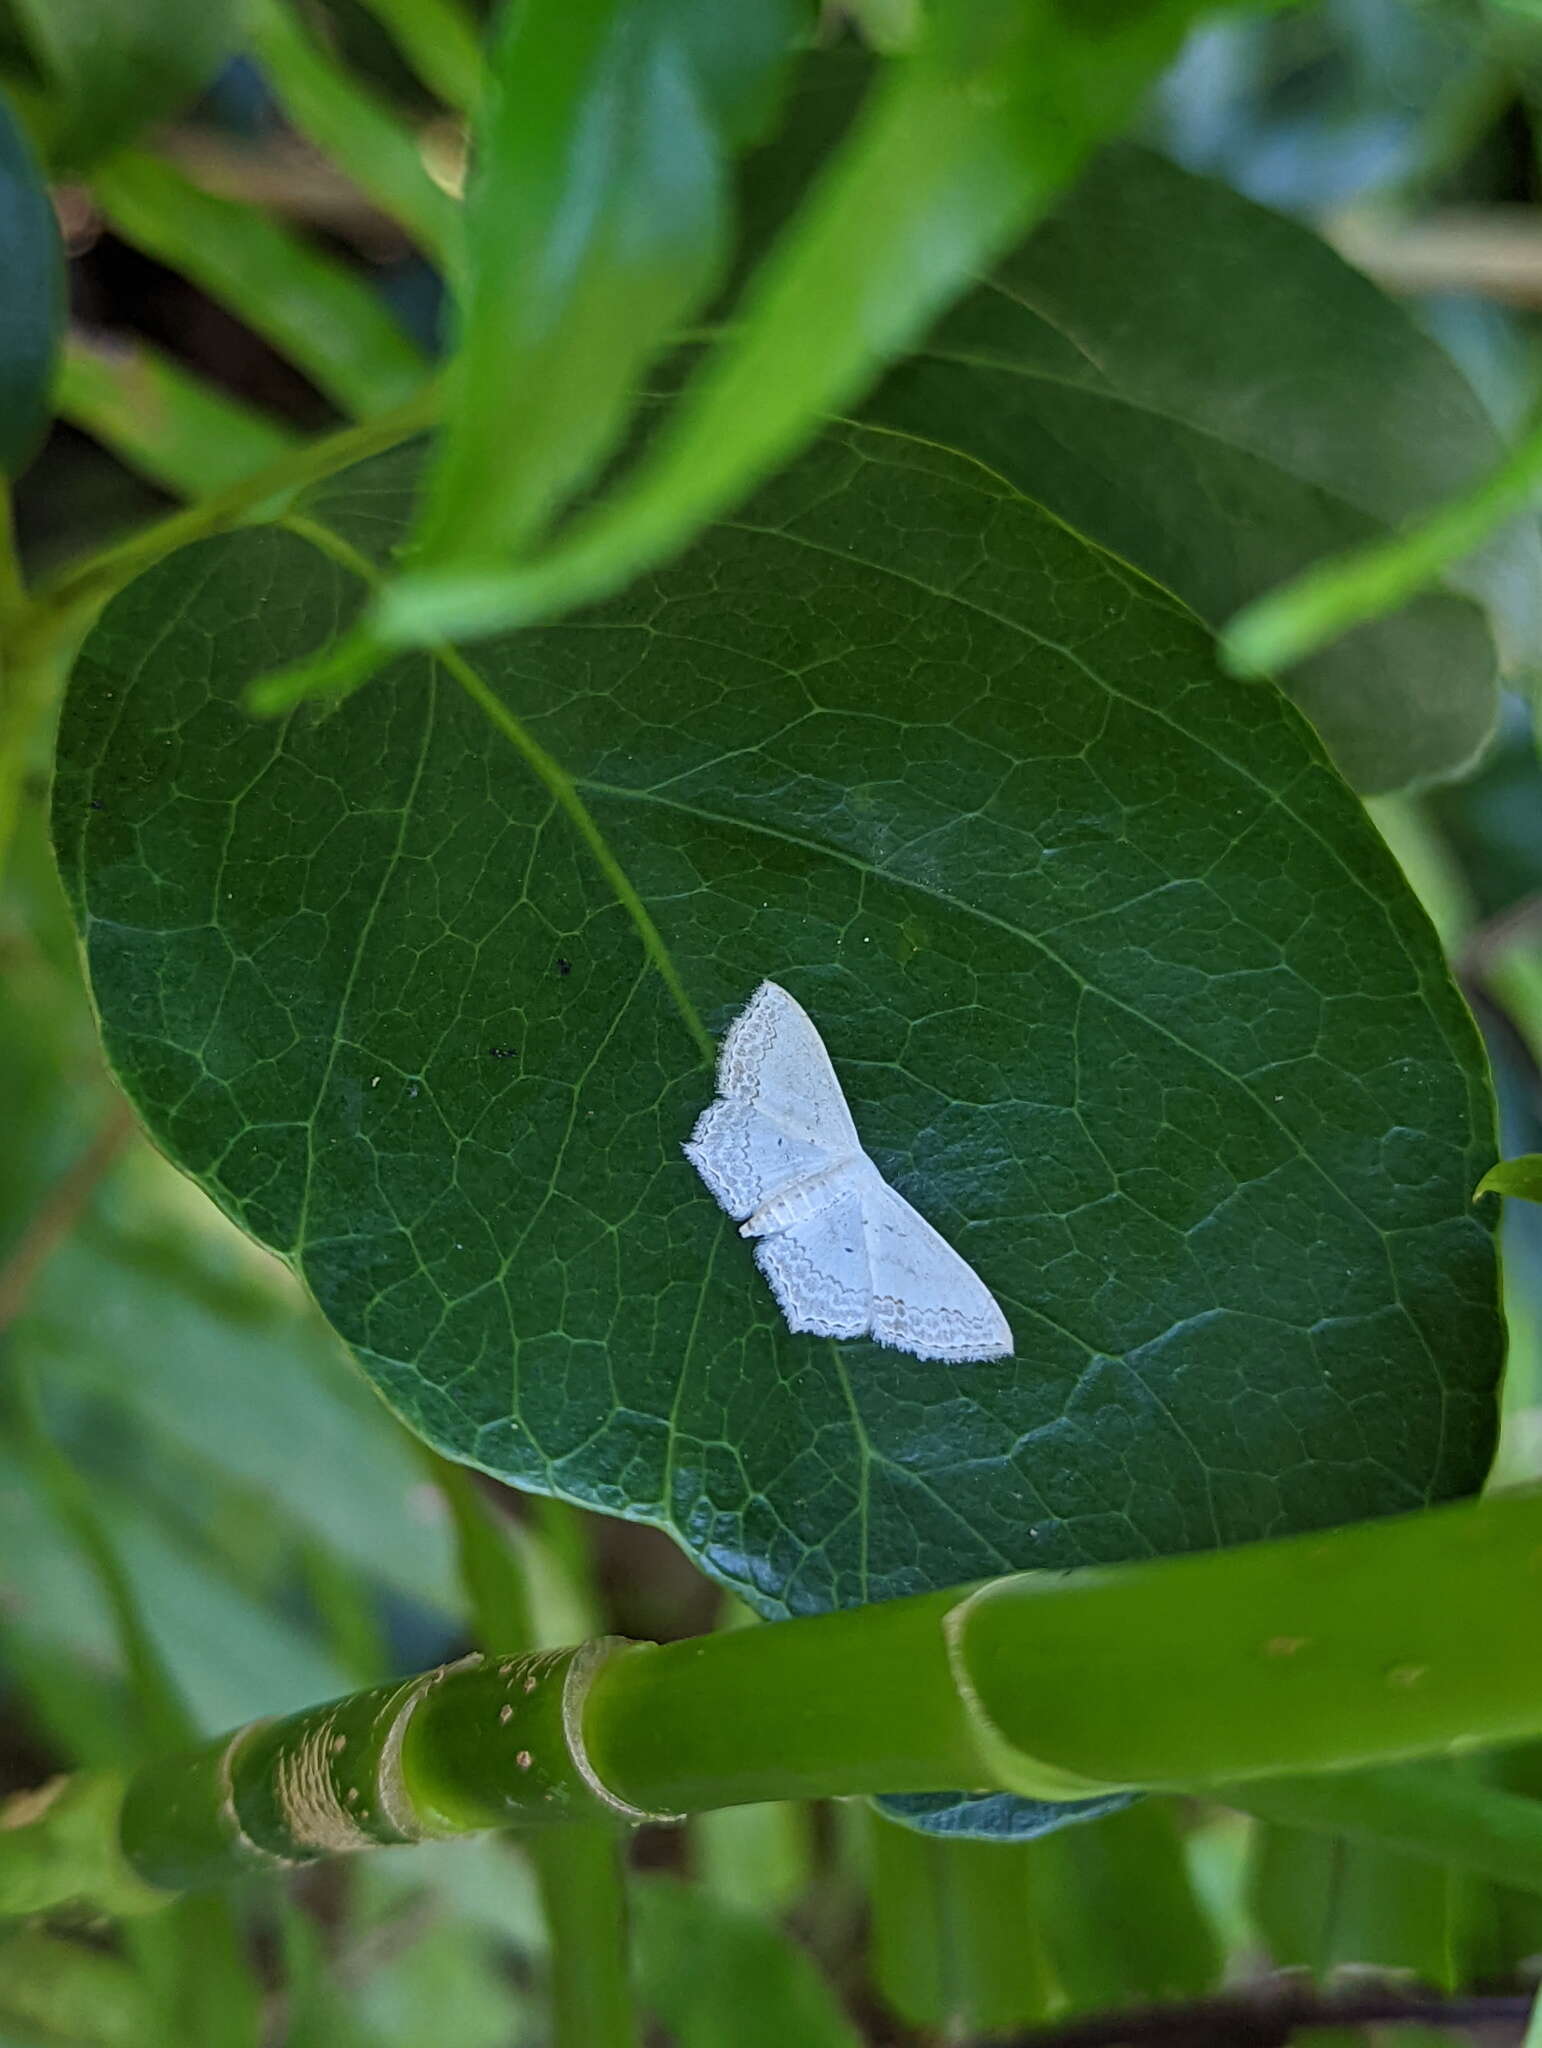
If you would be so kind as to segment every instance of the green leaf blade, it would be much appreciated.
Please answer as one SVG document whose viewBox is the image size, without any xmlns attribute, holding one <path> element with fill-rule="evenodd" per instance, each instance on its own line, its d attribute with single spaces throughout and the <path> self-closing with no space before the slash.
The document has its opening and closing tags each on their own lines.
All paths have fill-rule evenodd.
<svg viewBox="0 0 1542 2048">
<path fill-rule="evenodd" d="M 563 0 L 538 0 L 508 13 L 483 106 L 466 222 L 468 273 L 462 296 L 461 341 L 451 372 L 443 454 L 430 484 L 423 534 L 424 555 L 433 562 L 497 563 L 522 544 L 607 454 L 622 430 L 645 367 L 716 282 L 727 252 L 729 146 L 752 130 L 786 65 L 801 18 L 789 0 L 756 0 L 736 12 L 731 33 L 713 0 L 616 0 L 575 10 Z"/>
<path fill-rule="evenodd" d="M 7 11 L 35 70 L 49 89 L 27 91 L 25 103 L 47 161 L 56 172 L 74 173 L 89 169 L 149 125 L 178 113 L 212 77 L 240 41 L 242 0 L 130 0 L 104 6 L 100 0 L 13 0 Z"/>
<path fill-rule="evenodd" d="M 1468 1199 L 1492 1141 L 1482 1057 L 1433 935 L 1356 803 L 1277 692 L 1225 679 L 1191 617 L 971 464 L 887 433 L 840 431 L 679 565 L 600 611 L 483 649 L 479 675 L 530 743 L 517 750 L 438 664 L 407 657 L 334 712 L 254 725 L 237 710 L 247 678 L 344 628 L 368 593 L 294 534 L 247 531 L 176 556 L 114 603 L 81 661 L 64 720 L 57 828 L 111 1054 L 163 1145 L 247 1228 L 287 1253 L 392 1404 L 439 1446 L 524 1485 L 660 1524 L 766 1614 L 870 1600 L 1008 1569 L 1189 1549 L 1407 1508 L 1479 1484 L 1490 1452 L 1499 1337 L 1491 1244 Z M 783 980 L 820 1025 L 878 1165 L 976 1265 L 1015 1327 L 1015 1362 L 958 1369 L 789 1335 L 737 1235 L 679 1152 L 713 1082 L 686 1007 L 717 1036 L 764 975 Z M 311 514 L 382 557 L 401 530 L 411 473 L 385 459 L 315 499 Z"/>
<path fill-rule="evenodd" d="M 1484 475 L 1502 452 L 1499 438 L 1460 372 L 1402 311 L 1304 228 L 1135 146 L 1106 149 L 1037 233 L 945 317 L 923 347 L 876 390 L 863 415 L 973 454 L 1081 531 L 1177 592 L 1216 631 L 1245 603 L 1323 556 L 1384 538 Z M 1281 679 L 1356 787 L 1374 793 L 1450 776 L 1469 766 L 1490 735 L 1498 709 L 1497 668 L 1529 669 L 1542 636 L 1542 558 L 1535 530 L 1519 523 L 1452 568 L 1449 587 L 1431 590 L 1289 670 Z"/>
<path fill-rule="evenodd" d="M 366 417 L 408 402 L 422 387 L 429 373 L 426 361 L 366 281 L 254 207 L 203 190 L 169 162 L 149 154 L 124 151 L 98 172 L 93 189 L 112 226 L 127 240 L 188 277 L 233 310 L 284 353 L 344 410 Z"/>
<path fill-rule="evenodd" d="M 1495 1193 L 1532 1202 L 1542 1202 L 1542 1154 L 1529 1154 L 1498 1162 L 1485 1173 L 1475 1192 L 1475 1197 Z"/>
</svg>

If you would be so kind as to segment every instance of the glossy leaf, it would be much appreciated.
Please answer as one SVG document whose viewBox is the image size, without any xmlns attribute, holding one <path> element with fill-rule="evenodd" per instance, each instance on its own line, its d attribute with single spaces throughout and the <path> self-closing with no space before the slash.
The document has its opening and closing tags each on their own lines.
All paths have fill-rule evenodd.
<svg viewBox="0 0 1542 2048">
<path fill-rule="evenodd" d="M 38 166 L 4 96 L 0 94 L 0 273 L 6 284 L 0 295 L 0 477 L 14 474 L 30 456 L 47 420 L 50 382 L 64 314 L 63 259 L 55 214 Z"/>
<path fill-rule="evenodd" d="M 1218 630 L 1241 605 L 1321 556 L 1386 534 L 1464 487 L 1498 460 L 1502 447 L 1476 395 L 1446 355 L 1394 304 L 1307 230 L 1141 149 L 1108 150 L 1033 238 L 956 308 L 868 402 L 866 416 L 970 452 L 1079 529 L 1169 586 Z M 1522 524 L 1452 567 L 1450 583 L 1305 660 L 1286 681 L 1352 782 L 1371 792 L 1454 773 L 1470 763 L 1491 732 L 1497 711 L 1496 656 L 1483 605 L 1512 669 L 1534 665 L 1542 648 L 1542 548 L 1534 524 Z"/>
<path fill-rule="evenodd" d="M 36 85 L 26 95 L 26 109 L 52 168 L 75 173 L 94 165 L 150 125 L 177 113 L 212 77 L 223 59 L 235 49 L 241 32 L 242 0 L 8 0 L 8 10 L 25 46 Z"/>
<path fill-rule="evenodd" d="M 466 222 L 468 268 L 441 455 L 430 483 L 421 544 L 427 560 L 496 563 L 527 539 L 606 454 L 625 424 L 644 368 L 718 280 L 728 243 L 727 167 L 731 151 L 763 125 L 803 16 L 797 0 L 742 0 L 730 18 L 714 0 L 528 0 L 506 11 L 478 124 Z"/>
<path fill-rule="evenodd" d="M 300 533 L 249 529 L 173 556 L 113 603 L 78 664 L 61 731 L 56 827 L 110 1054 L 162 1145 L 245 1227 L 289 1257 L 392 1404 L 431 1440 L 520 1484 L 661 1524 L 765 1614 L 865 1601 L 1007 1569 L 1186 1549 L 1383 1513 L 1477 1486 L 1489 1459 L 1499 1339 L 1491 1245 L 1469 1193 L 1491 1153 L 1490 1106 L 1475 1032 L 1391 856 L 1280 695 L 1221 675 L 1204 632 L 1175 603 L 966 461 L 883 432 L 840 431 L 677 566 L 599 612 L 438 663 L 412 657 L 332 712 L 254 724 L 239 709 L 248 678 L 345 625 L 366 594 L 352 563 L 387 556 L 407 516 L 411 465 L 383 459 L 315 495 Z M 975 1263 L 1015 1327 L 1014 1361 L 959 1369 L 790 1335 L 738 1237 L 678 1150 L 710 1092 L 714 1038 L 767 973 L 810 1007 L 878 1165 Z"/>
</svg>

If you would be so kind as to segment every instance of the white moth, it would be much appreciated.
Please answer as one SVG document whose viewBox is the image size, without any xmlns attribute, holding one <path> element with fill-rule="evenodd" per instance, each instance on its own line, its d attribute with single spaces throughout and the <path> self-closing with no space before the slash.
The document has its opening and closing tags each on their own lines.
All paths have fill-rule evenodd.
<svg viewBox="0 0 1542 2048">
<path fill-rule="evenodd" d="M 723 1041 L 717 1073 L 718 1098 L 702 1113 L 684 1150 L 719 1204 L 741 1224 L 740 1235 L 758 1240 L 755 1256 L 792 1330 L 835 1338 L 870 1337 L 922 1359 L 959 1363 L 1011 1356 L 1013 1336 L 1000 1307 L 970 1265 L 887 1183 L 864 1150 L 823 1040 L 806 1012 L 784 989 L 769 980 L 761 984 Z"/>
</svg>

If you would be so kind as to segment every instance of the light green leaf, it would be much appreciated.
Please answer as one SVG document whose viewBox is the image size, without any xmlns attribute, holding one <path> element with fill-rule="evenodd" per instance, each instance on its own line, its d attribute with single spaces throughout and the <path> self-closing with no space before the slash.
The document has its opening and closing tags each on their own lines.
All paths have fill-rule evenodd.
<svg viewBox="0 0 1542 2048">
<path fill-rule="evenodd" d="M 812 436 L 823 418 L 856 401 L 876 372 L 902 352 L 965 284 L 1043 213 L 1095 145 L 1123 124 L 1196 17 L 1214 10 L 1201 0 L 1159 0 L 1094 10 L 1054 0 L 962 0 L 931 12 L 915 53 L 888 63 L 851 136 L 751 283 L 731 333 L 707 358 L 644 460 L 615 493 L 577 521 L 548 554 L 518 568 L 423 570 L 394 587 L 380 613 L 385 637 L 419 644 L 520 623 L 607 595 L 671 554 Z"/>
<path fill-rule="evenodd" d="M 73 174 L 94 165 L 150 125 L 177 113 L 208 81 L 239 40 L 243 0 L 8 0 L 8 8 L 41 84 L 24 91 L 24 106 L 52 168 Z"/>
<path fill-rule="evenodd" d="M 859 2036 L 809 1954 L 771 1921 L 727 1905 L 699 1886 L 652 1877 L 633 1884 L 635 1963 L 642 2003 L 664 2023 L 678 2048 L 788 2048 L 859 2048 Z"/>
<path fill-rule="evenodd" d="M 727 252 L 727 158 L 762 125 L 804 15 L 795 0 L 745 0 L 729 14 L 714 0 L 526 0 L 506 10 L 475 138 L 466 225 L 468 274 L 462 296 L 460 340 L 449 375 L 443 448 L 429 484 L 420 548 L 426 561 L 495 565 L 520 546 L 606 455 L 625 423 L 645 367 L 716 282 Z"/>
<path fill-rule="evenodd" d="M 1327 553 L 1386 536 L 1497 463 L 1502 446 L 1477 397 L 1448 358 L 1388 299 L 1304 228 L 1140 149 L 1107 150 L 1033 238 L 955 309 L 867 403 L 865 416 L 966 450 L 1086 534 L 1172 588 L 1218 630 L 1244 602 Z M 1511 668 L 1534 665 L 1542 644 L 1542 546 L 1528 523 L 1451 566 L 1451 589 L 1430 591 L 1292 669 L 1285 685 L 1359 788 L 1377 792 L 1460 771 L 1488 740 L 1497 710 L 1496 657 L 1485 606 Z"/>
<path fill-rule="evenodd" d="M 1217 1939 L 1189 1880 L 1182 1838 L 1171 1802 L 1149 1798 L 1078 1827 L 1052 1831 L 1031 1845 L 1034 1899 L 1055 1978 L 1072 2010 L 1095 2010 L 1204 1996 L 1219 1982 L 1222 1960 Z"/>
<path fill-rule="evenodd" d="M 1254 1832 L 1249 1885 L 1253 1914 L 1276 1968 L 1305 1968 L 1321 1979 L 1344 1967 L 1407 1972 L 1421 1982 L 1451 1991 L 1466 1977 L 1457 1946 L 1460 1876 L 1451 1870 L 1369 1843 L 1347 1841 L 1332 1835 L 1262 1823 Z"/>
<path fill-rule="evenodd" d="M 932 1838 L 873 1813 L 870 1820 L 871 1974 L 880 1998 L 906 2021 L 950 2040 L 1003 2035 L 1045 2020 L 1059 2001 L 1047 1950 L 1037 1842 L 988 1843 L 965 1839 Z"/>
<path fill-rule="evenodd" d="M 4 96 L 0 94 L 0 275 L 5 281 L 0 296 L 0 477 L 14 474 L 30 456 L 47 420 L 49 392 L 64 310 L 63 259 L 55 215 L 40 170 Z"/>
<path fill-rule="evenodd" d="M 123 238 L 194 281 L 284 353 L 344 410 L 367 416 L 407 402 L 424 384 L 428 364 L 363 278 L 251 206 L 204 191 L 170 163 L 151 155 L 124 151 L 99 170 L 92 187 L 106 217 Z"/>
<path fill-rule="evenodd" d="M 424 250 L 453 265 L 459 257 L 460 212 L 456 202 L 429 177 L 417 139 L 385 104 L 377 99 L 307 31 L 289 0 L 259 0 L 254 9 L 255 50 L 291 122 L 367 195 L 411 233 Z"/>
<path fill-rule="evenodd" d="M 191 498 L 222 490 L 276 460 L 296 443 L 291 430 L 210 384 L 176 360 L 136 338 L 90 334 L 78 330 L 71 334 L 61 361 L 55 400 L 59 415 L 95 436 L 131 467 L 177 494 Z"/>
<path fill-rule="evenodd" d="M 384 458 L 316 494 L 300 534 L 251 528 L 175 555 L 115 600 L 79 662 L 61 728 L 56 828 L 110 1054 L 160 1143 L 247 1229 L 289 1257 L 391 1403 L 435 1444 L 525 1486 L 660 1524 L 765 1614 L 849 1604 L 1008 1569 L 1203 1547 L 1407 1508 L 1478 1485 L 1490 1454 L 1499 1340 L 1491 1243 L 1468 1198 L 1492 1145 L 1486 1074 L 1473 1026 L 1391 857 L 1295 711 L 1273 690 L 1224 678 L 1205 634 L 1174 602 L 963 459 L 877 431 L 840 430 L 675 568 L 601 611 L 442 662 L 410 657 L 333 712 L 254 724 L 238 709 L 249 677 L 339 629 L 365 597 L 348 549 L 386 558 L 410 507 L 411 463 Z M 976 1265 L 1014 1324 L 1016 1360 L 957 1369 L 789 1334 L 740 1239 L 678 1149 L 712 1090 L 713 1043 L 763 975 L 781 978 L 820 1024 L 877 1163 Z"/>
<path fill-rule="evenodd" d="M 1542 1202 L 1542 1154 L 1529 1154 L 1498 1162 L 1488 1170 L 1478 1184 L 1474 1198 L 1493 1193 L 1534 1202 Z"/>
<path fill-rule="evenodd" d="M 13 1928 L 0 1938 L 0 2039 L 54 2048 L 142 2048 L 153 2036 L 153 2014 L 146 1988 L 124 1960 L 94 1943 L 65 1938 L 34 1928 Z"/>
<path fill-rule="evenodd" d="M 361 4 L 382 24 L 418 77 L 450 107 L 466 112 L 473 108 L 482 89 L 484 70 L 478 19 L 462 0 L 361 0 Z"/>
</svg>

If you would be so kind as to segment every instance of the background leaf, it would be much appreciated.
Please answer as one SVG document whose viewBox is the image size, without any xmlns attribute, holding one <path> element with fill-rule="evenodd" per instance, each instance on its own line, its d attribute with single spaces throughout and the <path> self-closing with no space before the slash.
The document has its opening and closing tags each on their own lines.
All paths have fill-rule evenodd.
<svg viewBox="0 0 1542 2048">
<path fill-rule="evenodd" d="M 146 127 L 179 111 L 209 80 L 240 39 L 242 0 L 4 0 L 4 13 L 31 61 L 30 76 L 13 74 L 48 161 L 58 171 L 77 172 L 97 163 Z"/>
<path fill-rule="evenodd" d="M 408 514 L 410 463 L 385 458 L 317 494 L 300 533 L 250 529 L 174 556 L 114 602 L 78 665 L 61 732 L 56 825 L 110 1054 L 161 1142 L 252 1233 L 285 1251 L 394 1406 L 437 1444 L 522 1484 L 658 1523 L 767 1615 L 867 1600 L 1007 1569 L 1202 1547 L 1405 1508 L 1478 1485 L 1490 1456 L 1499 1337 L 1491 1246 L 1469 1194 L 1493 1147 L 1477 1040 L 1427 924 L 1370 824 L 1278 692 L 1225 679 L 1191 616 L 969 462 L 885 432 L 841 430 L 687 558 L 601 611 L 487 648 L 482 678 L 457 657 L 406 659 L 339 709 L 255 725 L 237 709 L 248 677 L 345 626 L 366 592 L 349 562 L 389 552 Z M 763 974 L 781 977 L 821 1025 L 877 1163 L 977 1264 L 1018 1334 L 1012 1363 L 952 1369 L 790 1335 L 738 1239 L 678 1151 L 711 1087 L 712 1041 Z"/>
<path fill-rule="evenodd" d="M 113 229 L 127 241 L 190 278 L 224 302 L 300 367 L 342 409 L 362 415 L 384 411 L 411 398 L 426 380 L 427 362 L 365 279 L 255 207 L 203 190 L 172 164 L 151 154 L 123 151 L 97 173 L 92 189 Z"/>
<path fill-rule="evenodd" d="M 1145 150 L 1107 150 L 1030 241 L 955 309 L 867 403 L 865 416 L 968 450 L 1081 531 L 1173 589 L 1217 629 L 1246 601 L 1328 553 L 1385 535 L 1480 477 L 1503 453 L 1500 439 L 1462 373 L 1401 309 L 1341 261 L 1317 235 Z M 1534 520 L 1512 526 L 1452 573 L 1453 590 L 1428 592 L 1388 619 L 1361 628 L 1293 669 L 1286 683 L 1356 787 L 1377 792 L 1460 771 L 1488 740 L 1499 704 L 1486 607 L 1511 671 L 1534 666 L 1542 655 L 1542 547 Z"/>
<path fill-rule="evenodd" d="M 808 1954 L 773 1922 L 719 1899 L 700 1886 L 655 1877 L 634 1886 L 633 1907 L 639 1989 L 646 2006 L 662 2019 L 681 2048 L 777 2048 L 794 2041 L 802 2048 L 858 2048 L 861 2038 Z"/>
</svg>

